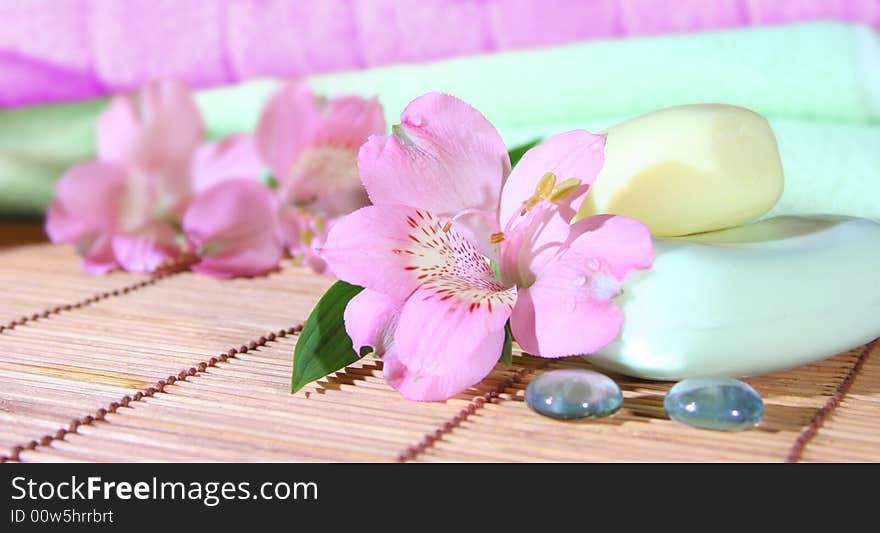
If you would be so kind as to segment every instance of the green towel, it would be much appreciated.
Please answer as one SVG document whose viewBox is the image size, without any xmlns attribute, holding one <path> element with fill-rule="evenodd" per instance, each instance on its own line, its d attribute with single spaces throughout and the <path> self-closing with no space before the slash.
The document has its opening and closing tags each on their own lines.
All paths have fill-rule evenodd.
<svg viewBox="0 0 880 533">
<path fill-rule="evenodd" d="M 791 194 L 784 196 L 779 207 L 824 207 L 819 190 L 838 191 L 831 202 L 836 210 L 868 194 L 859 194 L 861 186 L 880 189 L 877 160 L 880 119 L 880 46 L 877 34 L 867 27 L 823 22 L 686 35 L 593 42 L 557 47 L 316 76 L 309 79 L 317 91 L 332 95 L 350 93 L 381 96 L 390 125 L 396 122 L 403 107 L 413 98 L 427 91 L 443 91 L 464 98 L 488 116 L 511 147 L 566 129 L 588 126 L 595 131 L 620 120 L 663 107 L 686 103 L 725 102 L 750 108 L 770 118 L 778 137 Z M 89 102 L 0 111 L 0 215 L 40 215 L 51 196 L 53 184 L 65 167 L 92 157 L 94 121 L 105 101 Z M 196 98 L 205 116 L 208 135 L 213 138 L 253 127 L 266 97 L 279 86 L 278 80 L 261 80 L 200 92 Z M 880 207 L 858 205 L 856 211 L 880 217 Z M 841 175 L 852 193 L 839 194 Z M 807 183 L 828 185 L 814 190 Z"/>
</svg>

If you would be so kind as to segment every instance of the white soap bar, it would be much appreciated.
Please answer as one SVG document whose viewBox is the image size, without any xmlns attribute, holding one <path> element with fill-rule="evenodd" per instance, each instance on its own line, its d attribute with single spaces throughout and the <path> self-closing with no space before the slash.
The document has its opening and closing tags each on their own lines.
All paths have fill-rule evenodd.
<svg viewBox="0 0 880 533">
<path fill-rule="evenodd" d="M 617 300 L 626 318 L 619 339 L 600 352 L 585 357 L 596 365 L 620 373 L 650 379 L 676 380 L 696 376 L 748 376 L 786 369 L 827 358 L 862 345 L 880 336 L 880 223 L 850 217 L 779 217 L 736 228 L 683 238 L 655 239 L 656 259 L 651 270 L 636 272 L 624 286 L 624 292 Z"/>
<path fill-rule="evenodd" d="M 767 121 L 758 114 L 740 107 L 718 104 L 697 104 L 662 109 L 613 126 L 606 131 L 605 164 L 581 208 L 580 216 L 608 213 L 631 217 L 645 223 L 655 236 L 678 236 L 733 227 L 756 219 L 774 206 L 783 191 L 783 172 L 775 137 Z"/>
</svg>

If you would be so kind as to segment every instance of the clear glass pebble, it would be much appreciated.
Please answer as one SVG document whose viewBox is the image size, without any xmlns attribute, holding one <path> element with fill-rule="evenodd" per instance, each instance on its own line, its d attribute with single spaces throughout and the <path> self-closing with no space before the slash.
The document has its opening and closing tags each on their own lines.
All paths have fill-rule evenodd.
<svg viewBox="0 0 880 533">
<path fill-rule="evenodd" d="M 613 380 L 604 375 L 593 371 L 572 369 L 548 371 L 533 379 L 526 388 L 525 401 L 531 409 L 545 416 L 563 420 L 606 417 L 619 410 L 623 402 L 621 390 Z"/>
<path fill-rule="evenodd" d="M 749 385 L 736 379 L 715 377 L 692 378 L 681 381 L 671 388 L 664 400 L 664 407 L 670 418 L 686 425 L 703 429 L 726 431 L 748 429 L 760 422 L 764 414 L 764 404 L 759 394 Z"/>
</svg>

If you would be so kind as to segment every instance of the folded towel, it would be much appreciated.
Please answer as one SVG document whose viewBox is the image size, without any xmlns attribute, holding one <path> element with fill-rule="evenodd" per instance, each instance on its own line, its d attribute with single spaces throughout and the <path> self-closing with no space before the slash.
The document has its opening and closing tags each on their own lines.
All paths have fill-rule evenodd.
<svg viewBox="0 0 880 533">
<path fill-rule="evenodd" d="M 880 36 L 868 27 L 835 23 L 813 23 L 664 37 L 592 42 L 544 49 L 468 57 L 418 65 L 403 65 L 315 76 L 308 78 L 318 93 L 380 95 L 390 125 L 397 122 L 400 110 L 411 100 L 424 92 L 441 91 L 456 95 L 480 109 L 504 134 L 505 130 L 586 119 L 631 116 L 674 105 L 705 102 L 722 102 L 746 107 L 767 116 L 862 122 L 880 122 Z M 277 81 L 263 80 L 201 92 L 199 102 L 206 112 L 210 133 L 219 135 L 253 125 L 265 98 L 279 85 Z"/>
<path fill-rule="evenodd" d="M 317 90 L 329 93 L 379 94 L 386 109 L 389 124 L 397 123 L 400 111 L 411 99 L 427 91 L 440 90 L 454 94 L 473 104 L 494 122 L 510 147 L 572 127 L 591 126 L 595 130 L 636 115 L 670 105 L 701 102 L 724 102 L 751 108 L 770 118 L 778 137 L 791 194 L 779 204 L 816 207 L 807 200 L 824 201 L 806 185 L 817 179 L 835 189 L 839 175 L 855 186 L 846 202 L 844 192 L 835 196 L 833 210 L 860 199 L 859 186 L 878 186 L 877 131 L 880 126 L 880 46 L 877 34 L 866 27 L 833 23 L 805 24 L 678 36 L 589 43 L 538 50 L 471 57 L 432 63 L 317 76 L 309 79 Z M 51 196 L 52 185 L 64 167 L 92 156 L 94 118 L 102 102 L 91 102 L 0 111 L 0 213 L 39 213 Z M 215 137 L 252 127 L 266 98 L 280 85 L 278 81 L 264 80 L 201 92 L 197 97 L 204 114 L 209 135 Z M 857 213 L 875 213 L 878 207 L 857 207 Z"/>
<path fill-rule="evenodd" d="M 208 3 L 162 0 L 97 1 L 93 0 L 57 0 L 50 2 L 0 2 L 0 70 L 0 107 L 96 97 L 112 91 L 132 89 L 154 77 L 174 77 L 202 87 L 245 80 L 260 76 L 289 76 L 439 59 L 468 54 L 560 44 L 592 39 L 706 30 L 819 19 L 859 22 L 880 28 L 880 6 L 876 0 L 604 0 L 492 0 L 471 1 L 421 0 L 414 2 L 393 0 L 217 0 Z"/>
</svg>

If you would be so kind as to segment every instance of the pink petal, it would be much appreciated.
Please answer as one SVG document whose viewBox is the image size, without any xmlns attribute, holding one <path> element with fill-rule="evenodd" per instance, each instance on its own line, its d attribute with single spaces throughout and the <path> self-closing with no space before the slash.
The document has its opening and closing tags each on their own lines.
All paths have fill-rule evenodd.
<svg viewBox="0 0 880 533">
<path fill-rule="evenodd" d="M 613 341 L 619 333 L 623 320 L 623 313 L 610 301 L 596 301 L 585 291 L 574 291 L 560 287 L 561 283 L 570 282 L 571 271 L 559 272 L 553 270 L 543 279 L 531 287 L 520 291 L 517 303 L 511 317 L 511 326 L 514 337 L 526 353 L 542 357 L 555 358 L 593 353 Z"/>
<path fill-rule="evenodd" d="M 151 188 L 155 190 L 160 208 L 168 214 L 179 215 L 185 207 L 191 190 L 191 182 L 189 175 L 192 156 L 202 140 L 203 128 L 201 116 L 189 89 L 181 83 L 173 81 L 161 81 L 147 84 L 140 93 L 140 124 L 128 164 L 146 175 L 152 183 Z"/>
<path fill-rule="evenodd" d="M 518 214 L 526 200 L 533 196 L 539 182 L 548 171 L 556 174 L 558 184 L 570 178 L 577 178 L 584 185 L 591 185 L 595 180 L 604 163 L 604 150 L 605 136 L 595 135 L 583 130 L 575 130 L 551 137 L 539 145 L 526 152 L 517 164 L 504 186 L 501 196 L 500 220 L 504 223 Z M 576 212 L 580 202 L 572 206 Z"/>
<path fill-rule="evenodd" d="M 358 96 L 340 96 L 332 99 L 328 102 L 323 112 L 323 119 L 314 132 L 311 144 L 318 145 L 325 145 L 346 148 L 356 154 L 361 145 L 372 135 L 381 135 L 386 133 L 386 123 L 383 107 L 377 98 L 366 99 Z"/>
<path fill-rule="evenodd" d="M 376 354 L 383 355 L 391 345 L 396 324 L 403 302 L 399 300 L 365 288 L 349 302 L 344 313 L 344 320 L 346 332 L 352 340 L 355 351 L 360 352 L 362 347 L 372 347 Z"/>
<path fill-rule="evenodd" d="M 326 262 L 320 254 L 320 251 L 326 241 L 327 235 L 326 231 L 322 233 L 316 229 L 310 244 L 301 247 L 301 254 L 303 258 L 303 265 L 310 269 L 317 274 L 328 274 L 328 266 Z"/>
<path fill-rule="evenodd" d="M 394 127 L 392 135 L 371 137 L 361 148 L 358 157 L 358 166 L 362 180 L 372 202 L 377 205 L 396 204 L 419 206 L 440 216 L 452 216 L 466 210 L 476 210 L 495 224 L 501 186 L 510 171 L 510 163 L 506 147 L 494 127 L 475 109 L 458 99 L 444 94 L 431 93 L 413 100 L 402 113 L 400 126 Z M 464 225 L 474 225 L 473 230 L 483 236 L 494 230 L 479 215 L 461 220 Z"/>
<path fill-rule="evenodd" d="M 302 82 L 291 82 L 286 85 L 269 100 L 261 115 L 256 131 L 256 141 L 259 152 L 270 168 L 279 182 L 284 182 L 301 151 L 310 143 L 315 130 L 320 122 L 321 116 L 315 97 L 307 85 Z"/>
<path fill-rule="evenodd" d="M 494 287 L 484 287 L 463 281 L 454 294 L 437 292 L 437 287 L 423 286 L 408 299 L 401 310 L 392 351 L 385 355 L 385 379 L 406 398 L 423 401 L 443 401 L 480 382 L 494 367 L 499 360 L 505 335 L 504 326 L 510 314 L 512 304 L 516 297 L 515 288 L 495 293 Z"/>
<path fill-rule="evenodd" d="M 542 200 L 523 215 L 516 213 L 505 231 L 505 240 L 501 243 L 500 266 L 503 279 L 521 286 L 531 285 L 542 268 L 556 256 L 571 236 L 571 226 L 568 222 L 575 213 L 572 209 Z"/>
<path fill-rule="evenodd" d="M 262 176 L 264 166 L 257 152 L 255 141 L 251 136 L 244 134 L 237 134 L 227 137 L 219 142 L 202 144 L 196 151 L 193 158 L 192 166 L 193 192 L 199 193 L 223 181 L 242 178 L 247 179 L 259 180 Z"/>
<path fill-rule="evenodd" d="M 180 164 L 188 165 L 191 156 L 202 140 L 203 130 L 201 115 L 189 89 L 184 84 L 174 81 L 160 81 L 147 84 L 140 93 L 141 111 L 141 128 L 139 132 L 136 158 L 135 163 L 148 170 L 164 169 L 169 165 L 176 166 Z"/>
<path fill-rule="evenodd" d="M 97 151 L 100 161 L 110 162 L 118 164 L 125 164 L 129 162 L 139 129 L 139 120 L 133 103 L 130 97 L 124 96 L 116 96 L 98 118 L 97 129 Z"/>
<path fill-rule="evenodd" d="M 117 261 L 123 269 L 133 272 L 153 272 L 165 264 L 180 258 L 180 249 L 176 242 L 176 232 L 170 224 L 164 223 L 153 223 L 132 234 L 115 235 L 112 239 L 112 248 Z"/>
<path fill-rule="evenodd" d="M 126 176 L 119 167 L 102 163 L 94 162 L 77 165 L 68 170 L 56 185 L 55 196 L 47 212 L 46 230 L 50 240 L 56 243 L 78 244 L 82 239 L 94 239 L 98 234 L 114 232 L 118 227 L 121 205 L 121 200 L 124 196 Z"/>
<path fill-rule="evenodd" d="M 90 274 L 104 274 L 118 266 L 112 246 L 112 238 L 106 234 L 98 237 L 89 248 L 83 257 L 83 269 Z"/>
<path fill-rule="evenodd" d="M 445 224 L 429 212 L 405 206 L 384 205 L 365 207 L 337 221 L 330 230 L 326 242 L 321 250 L 321 257 L 326 260 L 331 271 L 340 279 L 403 300 L 421 284 L 450 278 L 468 276 L 486 283 L 493 279 L 492 271 L 480 251 L 454 228 L 444 232 Z"/>
<path fill-rule="evenodd" d="M 295 163 L 282 183 L 278 194 L 287 202 L 306 209 L 309 213 L 325 220 L 347 214 L 359 208 L 369 205 L 369 201 L 358 174 L 356 162 L 356 152 L 348 149 L 329 146 L 309 146 L 301 151 Z"/>
<path fill-rule="evenodd" d="M 653 246 L 648 229 L 642 223 L 627 218 L 602 215 L 585 219 L 572 226 L 570 238 L 557 255 L 538 273 L 536 282 L 529 287 L 521 289 L 511 319 L 513 336 L 526 352 L 544 357 L 560 357 L 592 353 L 612 342 L 619 333 L 623 318 L 622 313 L 611 300 L 619 294 L 620 285 L 634 269 L 648 269 L 653 261 Z"/>
<path fill-rule="evenodd" d="M 220 278 L 257 275 L 276 268 L 283 253 L 283 244 L 278 219 L 278 201 L 268 188 L 256 181 L 239 179 L 221 182 L 196 197 L 184 215 L 183 228 L 189 242 L 201 258 L 200 262 L 192 267 L 194 271 Z"/>
</svg>

